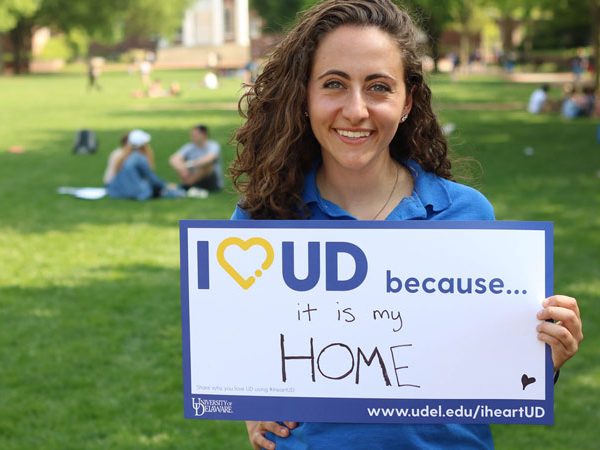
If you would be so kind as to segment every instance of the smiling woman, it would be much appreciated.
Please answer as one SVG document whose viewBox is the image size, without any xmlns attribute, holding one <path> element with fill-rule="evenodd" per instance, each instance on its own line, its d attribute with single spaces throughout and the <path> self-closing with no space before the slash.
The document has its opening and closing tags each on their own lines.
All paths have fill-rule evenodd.
<svg viewBox="0 0 600 450">
<path fill-rule="evenodd" d="M 243 208 L 254 218 L 299 218 L 308 216 L 302 194 L 305 178 L 310 169 L 328 155 L 338 155 L 333 180 L 322 174 L 331 168 L 327 163 L 321 165 L 317 182 L 325 198 L 337 202 L 356 218 L 372 219 L 388 198 L 390 207 L 412 192 L 412 181 L 403 162 L 413 159 L 426 171 L 451 180 L 450 162 L 447 156 L 447 144 L 431 106 L 431 91 L 424 81 L 415 29 L 409 16 L 390 1 L 365 1 L 325 1 L 309 10 L 275 50 L 255 83 L 241 100 L 248 120 L 237 132 L 238 156 L 232 167 L 233 183 L 243 195 Z M 383 209 L 377 217 L 385 218 L 390 211 Z M 337 180 L 349 181 L 338 187 Z"/>
<path fill-rule="evenodd" d="M 407 118 L 412 105 L 412 96 L 406 92 L 402 59 L 396 44 L 390 35 L 375 27 L 342 26 L 326 35 L 321 42 L 315 54 L 308 89 L 308 112 L 312 131 L 321 145 L 322 169 L 318 174 L 317 182 L 323 196 L 340 205 L 358 218 L 375 218 L 388 215 L 397 203 L 412 193 L 412 179 L 407 169 L 393 160 L 388 147 L 399 127 Z M 373 193 L 369 192 L 368 186 L 380 191 L 377 196 L 386 199 L 382 206 L 369 200 Z M 357 189 L 347 189 L 348 182 Z M 381 177 L 385 177 L 385 183 L 380 182 Z"/>
<path fill-rule="evenodd" d="M 447 145 L 431 106 L 431 92 L 424 80 L 414 27 L 409 15 L 390 0 L 325 0 L 307 11 L 272 54 L 262 73 L 240 101 L 240 110 L 247 120 L 237 133 L 238 155 L 231 169 L 234 185 L 242 196 L 232 219 L 384 220 L 494 220 L 493 208 L 485 197 L 475 190 L 452 181 Z M 456 423 L 419 425 L 379 423 L 363 424 L 247 421 L 247 430 L 254 449 L 327 449 L 331 448 L 381 450 L 394 448 L 437 449 L 494 448 L 488 425 Z M 561 324 L 542 322 L 538 328 L 538 338 L 551 346 L 556 370 L 576 352 L 582 337 L 579 311 L 575 299 L 556 295 L 545 301 L 539 320 L 555 319 Z M 503 281 L 495 278 L 486 284 L 479 279 L 459 285 L 463 291 L 481 290 L 500 291 L 503 287 Z M 434 289 L 435 280 L 410 278 L 402 285 L 406 291 Z M 436 286 L 440 292 L 455 288 L 450 279 L 442 278 Z M 390 292 L 399 289 L 399 280 L 388 274 Z M 401 249 L 390 242 L 390 250 L 407 259 Z M 422 250 L 433 259 L 437 256 L 434 248 Z"/>
</svg>

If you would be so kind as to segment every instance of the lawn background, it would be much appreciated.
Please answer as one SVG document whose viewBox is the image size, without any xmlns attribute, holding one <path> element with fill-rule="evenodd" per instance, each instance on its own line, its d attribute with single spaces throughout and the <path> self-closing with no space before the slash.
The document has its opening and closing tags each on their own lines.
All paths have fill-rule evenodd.
<svg viewBox="0 0 600 450">
<path fill-rule="evenodd" d="M 227 143 L 241 120 L 235 110 L 241 79 L 224 79 L 218 92 L 200 87 L 201 74 L 193 71 L 156 72 L 163 82 L 179 81 L 184 94 L 176 98 L 134 99 L 129 94 L 141 84 L 136 76 L 110 71 L 101 77 L 102 92 L 87 92 L 84 73 L 0 78 L 0 388 L 0 449 L 216 449 L 249 448 L 242 423 L 183 420 L 178 255 L 178 221 L 182 219 L 221 219 L 229 217 L 237 199 L 230 190 L 204 199 L 165 200 L 142 203 L 105 199 L 92 203 L 56 194 L 57 186 L 99 186 L 108 154 L 117 144 L 122 132 L 141 127 L 151 133 L 159 175 L 173 180 L 167 161 L 168 155 L 188 140 L 189 127 L 199 122 L 206 123 L 222 146 L 226 165 L 234 156 L 234 147 Z M 436 109 L 443 122 L 457 124 L 450 141 L 456 155 L 474 158 L 465 166 L 472 175 L 468 182 L 482 191 L 494 204 L 498 219 L 554 221 L 555 225 L 555 291 L 579 297 L 586 337 L 579 355 L 564 368 L 556 392 L 556 426 L 493 426 L 498 449 L 596 449 L 600 416 L 600 343 L 598 299 L 600 295 L 600 146 L 595 139 L 596 120 L 565 121 L 553 115 L 531 116 L 523 111 L 532 86 L 512 84 L 493 78 L 476 78 L 454 82 L 444 76 L 431 79 Z M 71 155 L 75 131 L 82 128 L 93 128 L 100 140 L 100 152 L 92 157 Z M 13 144 L 25 147 L 23 155 L 6 152 Z M 525 147 L 533 148 L 533 156 L 526 156 Z"/>
</svg>

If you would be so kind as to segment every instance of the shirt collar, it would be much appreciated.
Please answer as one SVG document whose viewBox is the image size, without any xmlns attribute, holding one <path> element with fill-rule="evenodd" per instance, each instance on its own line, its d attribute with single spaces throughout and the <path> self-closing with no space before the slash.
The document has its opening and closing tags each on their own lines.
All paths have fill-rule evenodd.
<svg viewBox="0 0 600 450">
<path fill-rule="evenodd" d="M 385 220 L 397 220 L 424 219 L 428 217 L 428 209 L 437 212 L 447 209 L 451 204 L 451 200 L 443 180 L 433 173 L 424 171 L 420 165 L 414 160 L 407 160 L 405 164 L 413 177 L 414 187 L 412 195 L 403 199 L 388 216 Z M 316 207 L 331 218 L 353 218 L 350 214 L 337 205 L 321 197 L 316 182 L 316 174 L 320 163 L 315 165 L 305 176 L 303 200 L 310 207 Z"/>
</svg>

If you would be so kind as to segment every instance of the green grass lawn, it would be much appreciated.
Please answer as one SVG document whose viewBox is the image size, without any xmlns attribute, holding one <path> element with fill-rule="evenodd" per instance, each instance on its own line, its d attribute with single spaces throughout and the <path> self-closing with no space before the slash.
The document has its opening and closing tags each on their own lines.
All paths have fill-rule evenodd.
<svg viewBox="0 0 600 450">
<path fill-rule="evenodd" d="M 56 194 L 57 186 L 99 186 L 107 157 L 124 131 L 139 127 L 151 132 L 159 175 L 172 180 L 166 157 L 187 140 L 190 126 L 204 121 L 222 145 L 226 164 L 233 157 L 234 147 L 227 142 L 241 121 L 234 109 L 239 93 L 240 79 L 224 79 L 222 89 L 213 93 L 200 87 L 201 74 L 191 71 L 175 71 L 156 74 L 166 83 L 178 80 L 184 92 L 179 98 L 133 99 L 129 94 L 139 87 L 139 78 L 122 73 L 105 73 L 100 80 L 103 92 L 86 92 L 85 74 L 0 78 L 0 307 L 0 449 L 248 449 L 244 426 L 240 423 L 183 420 L 178 256 L 178 219 L 224 219 L 230 215 L 237 197 L 229 191 L 201 200 L 165 200 L 140 203 L 105 199 L 92 203 Z M 472 183 L 494 203 L 498 219 L 554 221 L 555 225 L 555 290 L 578 297 L 584 318 L 586 339 L 578 356 L 564 368 L 556 393 L 556 425 L 552 427 L 526 426 L 494 426 L 494 433 L 498 449 L 596 449 L 600 419 L 600 309 L 595 303 L 600 294 L 600 145 L 595 140 L 595 122 L 588 120 L 568 122 L 554 116 L 528 116 L 523 109 L 532 87 L 482 79 L 454 83 L 444 77 L 432 80 L 436 108 L 444 122 L 453 122 L 458 127 L 451 140 L 456 156 L 474 157 Z M 87 127 L 97 131 L 101 149 L 96 156 L 72 156 L 71 151 L 75 131 Z M 15 144 L 26 148 L 22 155 L 5 151 Z M 524 154 L 526 146 L 534 149 L 532 157 Z"/>
</svg>

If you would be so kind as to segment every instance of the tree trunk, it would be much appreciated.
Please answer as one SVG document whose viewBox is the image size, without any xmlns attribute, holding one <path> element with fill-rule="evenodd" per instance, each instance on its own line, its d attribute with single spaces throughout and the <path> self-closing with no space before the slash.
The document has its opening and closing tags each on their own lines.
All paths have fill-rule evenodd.
<svg viewBox="0 0 600 450">
<path fill-rule="evenodd" d="M 4 61 L 3 42 L 3 36 L 0 32 L 0 76 L 3 75 L 4 71 Z"/>
<path fill-rule="evenodd" d="M 470 44 L 470 35 L 469 30 L 466 25 L 461 26 L 460 41 L 460 66 L 463 72 L 467 72 L 469 68 Z"/>
<path fill-rule="evenodd" d="M 439 73 L 438 63 L 440 58 L 439 49 L 439 38 L 437 38 L 431 37 L 431 49 L 434 66 L 433 72 L 435 73 Z"/>
<path fill-rule="evenodd" d="M 600 0 L 591 0 L 591 5 L 592 33 L 592 42 L 594 62 L 594 87 L 599 90 L 600 86 Z"/>
<path fill-rule="evenodd" d="M 513 34 L 519 23 L 519 22 L 511 17 L 501 17 L 497 22 L 500 29 L 501 38 L 502 44 L 502 49 L 505 55 L 510 52 L 514 49 L 513 44 Z"/>
<path fill-rule="evenodd" d="M 9 32 L 12 47 L 13 61 L 13 69 L 15 74 L 28 73 L 30 64 L 32 47 L 32 42 L 33 26 L 30 20 L 22 18 L 17 23 L 17 25 Z"/>
</svg>

